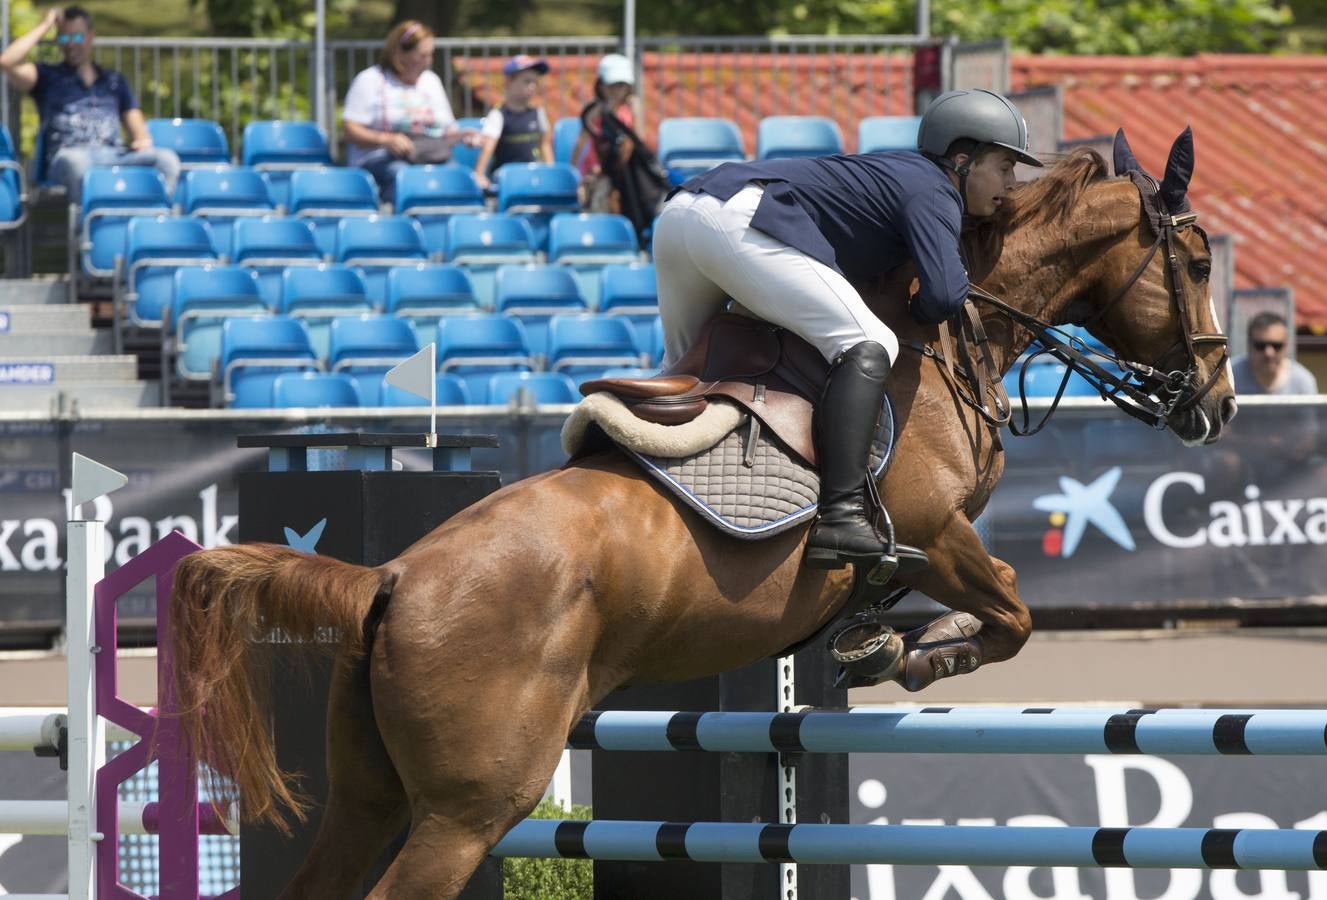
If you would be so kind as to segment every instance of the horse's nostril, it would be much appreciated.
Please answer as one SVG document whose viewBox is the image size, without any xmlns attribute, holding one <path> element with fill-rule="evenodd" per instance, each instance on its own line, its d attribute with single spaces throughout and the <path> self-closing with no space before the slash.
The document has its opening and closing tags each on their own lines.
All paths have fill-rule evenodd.
<svg viewBox="0 0 1327 900">
<path fill-rule="evenodd" d="M 1229 396 L 1222 401 L 1221 406 L 1222 425 L 1227 424 L 1234 418 L 1238 410 L 1238 404 L 1235 396 Z"/>
</svg>

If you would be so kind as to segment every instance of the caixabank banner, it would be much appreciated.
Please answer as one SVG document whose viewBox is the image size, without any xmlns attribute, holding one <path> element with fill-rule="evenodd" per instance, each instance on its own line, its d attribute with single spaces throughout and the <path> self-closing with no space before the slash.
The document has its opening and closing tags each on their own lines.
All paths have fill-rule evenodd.
<svg viewBox="0 0 1327 900">
<path fill-rule="evenodd" d="M 1327 410 L 1312 405 L 1246 404 L 1218 444 L 1186 448 L 1169 433 L 1155 431 L 1104 406 L 1060 411 L 1043 432 L 1029 438 L 1005 437 L 1006 472 L 978 525 L 991 552 L 1015 566 L 1023 599 L 1036 611 L 1110 611 L 1313 606 L 1327 603 L 1327 439 L 1316 426 Z M 238 474 L 266 468 L 265 452 L 236 450 L 236 435 L 292 429 L 282 424 L 184 416 L 78 423 L 72 428 L 37 422 L 0 422 L 0 635 L 57 631 L 63 615 L 63 541 L 70 453 L 75 450 L 129 475 L 130 483 L 86 513 L 108 520 L 108 569 L 112 569 L 173 529 L 208 547 L 236 540 Z M 562 465 L 559 417 L 500 416 L 439 423 L 440 430 L 499 435 L 500 451 L 477 451 L 474 467 L 499 469 L 505 483 Z M 154 613 L 149 593 L 127 599 L 121 619 L 149 621 Z M 328 430 L 410 430 L 410 425 L 369 420 L 331 425 Z M 426 455 L 406 455 L 406 467 L 428 466 Z"/>
<path fill-rule="evenodd" d="M 1146 608 L 1227 607 L 1234 610 L 1270 605 L 1321 605 L 1327 598 L 1327 438 L 1318 430 L 1319 412 L 1315 406 L 1245 405 L 1221 442 L 1186 448 L 1168 433 L 1153 431 L 1124 418 L 1063 414 L 1043 433 L 1027 439 L 1008 438 L 1006 473 L 980 523 L 991 553 L 1010 563 L 1018 573 L 1020 593 L 1033 609 L 1125 610 Z"/>
<path fill-rule="evenodd" d="M 1063 756 L 856 754 L 850 765 L 852 823 L 1029 826 L 1100 825 L 1105 827 L 1278 828 L 1316 831 L 1327 828 L 1327 793 L 1321 789 L 1321 757 L 1167 757 L 1108 755 Z M 1327 896 L 1327 872 L 1042 867 L 920 866 L 854 866 L 851 895 L 858 900 L 1324 900 Z"/>
</svg>

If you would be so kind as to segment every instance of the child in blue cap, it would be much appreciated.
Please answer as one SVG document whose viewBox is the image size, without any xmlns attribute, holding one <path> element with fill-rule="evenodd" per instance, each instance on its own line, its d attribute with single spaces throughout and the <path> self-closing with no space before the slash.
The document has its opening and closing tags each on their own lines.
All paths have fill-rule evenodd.
<svg viewBox="0 0 1327 900">
<path fill-rule="evenodd" d="M 503 73 L 506 79 L 503 103 L 486 114 L 480 127 L 481 147 L 475 166 L 476 177 L 482 187 L 489 187 L 488 171 L 508 163 L 553 162 L 552 131 L 545 109 L 533 104 L 540 91 L 542 77 L 550 70 L 546 61 L 522 54 L 514 57 L 503 66 Z"/>
</svg>

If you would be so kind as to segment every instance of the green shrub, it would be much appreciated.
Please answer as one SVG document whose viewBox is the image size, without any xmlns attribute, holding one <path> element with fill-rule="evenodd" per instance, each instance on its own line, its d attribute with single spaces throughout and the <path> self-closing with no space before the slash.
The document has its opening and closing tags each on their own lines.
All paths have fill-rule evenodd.
<svg viewBox="0 0 1327 900">
<path fill-rule="evenodd" d="M 503 862 L 504 892 L 506 900 L 593 900 L 593 863 L 589 860 L 546 859 L 534 858 L 505 858 Z M 544 800 L 532 814 L 532 818 L 582 820 L 592 819 L 591 808 L 587 806 L 573 806 L 567 811 L 551 800 Z"/>
</svg>

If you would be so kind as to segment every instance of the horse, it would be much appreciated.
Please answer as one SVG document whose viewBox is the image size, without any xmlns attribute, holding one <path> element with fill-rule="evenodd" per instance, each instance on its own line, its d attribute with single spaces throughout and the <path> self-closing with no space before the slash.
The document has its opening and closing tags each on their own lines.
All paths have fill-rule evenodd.
<svg viewBox="0 0 1327 900">
<path fill-rule="evenodd" d="M 283 898 L 351 897 L 389 842 L 409 825 L 405 843 L 370 898 L 454 898 L 498 840 L 539 802 L 574 724 L 611 691 L 626 684 L 692 679 L 750 664 L 819 632 L 838 616 L 853 586 L 851 569 L 824 572 L 800 565 L 805 526 L 753 543 L 723 535 L 663 491 L 620 453 L 609 448 L 505 487 L 452 517 L 391 561 L 372 569 L 269 544 L 235 545 L 196 553 L 179 562 L 171 608 L 181 727 L 199 754 L 236 781 L 246 820 L 284 827 L 305 801 L 288 774 L 278 770 L 264 706 L 263 633 L 280 632 L 295 640 L 338 634 L 328 717 L 326 807 L 314 846 Z M 1004 373 L 1032 340 L 1038 323 L 1083 323 L 1123 360 L 1146 360 L 1153 393 L 1174 395 L 1154 413 L 1186 444 L 1216 441 L 1237 409 L 1225 349 L 1206 282 L 1211 264 L 1206 238 L 1183 210 L 1188 181 L 1183 134 L 1152 197 L 1141 178 L 1112 177 L 1101 155 L 1079 149 L 1012 194 L 994 220 L 965 237 L 972 278 L 993 301 L 979 308 L 994 366 Z M 899 433 L 892 463 L 879 486 L 892 511 L 898 539 L 926 550 L 931 565 L 897 580 L 980 623 L 963 641 L 979 665 L 1009 660 L 1027 641 L 1033 624 L 1010 565 L 989 555 L 973 527 L 1003 470 L 1002 436 L 943 363 L 938 328 L 913 321 L 907 310 L 908 270 L 866 287 L 864 295 L 904 345 L 890 380 Z M 934 680 L 928 675 L 904 683 L 915 690 Z M 905 636 L 913 652 L 926 627 Z"/>
</svg>

